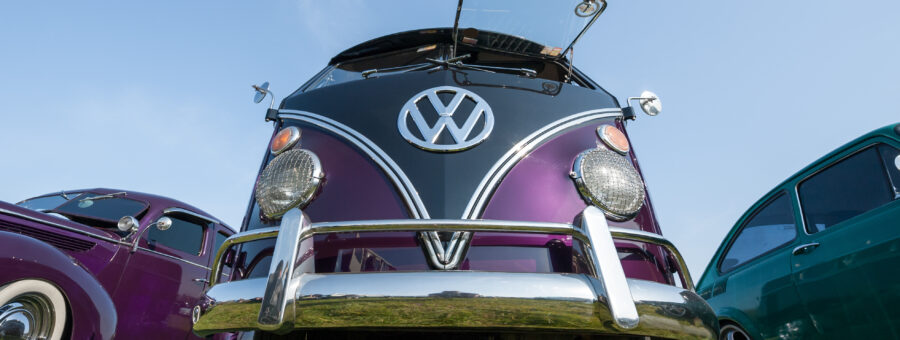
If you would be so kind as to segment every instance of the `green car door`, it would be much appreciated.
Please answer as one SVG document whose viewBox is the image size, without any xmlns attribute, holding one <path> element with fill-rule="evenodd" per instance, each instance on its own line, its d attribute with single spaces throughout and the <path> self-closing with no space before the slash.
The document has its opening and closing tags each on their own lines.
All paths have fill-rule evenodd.
<svg viewBox="0 0 900 340">
<path fill-rule="evenodd" d="M 899 195 L 900 176 L 898 150 L 890 139 L 876 138 L 860 143 L 858 147 L 834 156 L 827 164 L 806 175 L 796 186 L 804 232 L 798 245 L 793 249 L 791 259 L 792 277 L 801 300 L 820 338 L 841 339 L 863 338 L 900 339 L 900 231 L 900 204 Z"/>
<path fill-rule="evenodd" d="M 796 339 L 811 338 L 814 332 L 808 332 L 810 322 L 806 313 L 798 307 L 801 303 L 791 278 L 791 252 L 797 241 L 797 231 L 794 198 L 788 192 L 780 191 L 770 195 L 739 223 L 739 228 L 729 240 L 715 269 L 719 274 L 707 299 L 718 315 L 728 322 L 733 322 L 744 328 L 755 337 L 779 339 Z"/>
</svg>

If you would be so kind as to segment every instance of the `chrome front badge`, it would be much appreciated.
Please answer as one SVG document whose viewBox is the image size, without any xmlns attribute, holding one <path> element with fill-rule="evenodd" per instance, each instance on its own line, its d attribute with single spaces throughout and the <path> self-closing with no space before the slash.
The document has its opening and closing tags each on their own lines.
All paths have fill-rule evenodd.
<svg viewBox="0 0 900 340">
<path fill-rule="evenodd" d="M 458 152 L 474 147 L 485 140 L 493 129 L 494 121 L 492 110 L 485 100 L 473 92 L 460 88 L 449 86 L 441 86 L 422 91 L 414 96 L 404 104 L 398 118 L 398 128 L 401 135 L 412 144 L 422 149 L 437 152 Z M 410 130 L 411 125 L 417 130 L 417 134 Z M 449 99 L 448 103 L 444 104 L 443 98 Z M 445 138 L 440 138 L 446 129 Z M 435 121 L 432 126 L 428 121 Z M 429 109 L 433 107 L 434 113 Z M 458 121 L 462 121 L 461 127 Z M 424 115 L 422 109 L 426 111 Z"/>
</svg>

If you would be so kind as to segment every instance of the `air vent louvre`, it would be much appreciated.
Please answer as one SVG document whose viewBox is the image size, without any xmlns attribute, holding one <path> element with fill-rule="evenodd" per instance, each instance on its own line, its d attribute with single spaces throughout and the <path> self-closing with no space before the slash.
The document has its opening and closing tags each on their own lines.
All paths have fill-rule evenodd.
<svg viewBox="0 0 900 340">
<path fill-rule="evenodd" d="M 69 251 L 80 252 L 87 251 L 91 249 L 95 246 L 94 242 L 68 237 L 51 232 L 14 224 L 4 221 L 0 221 L 0 231 L 5 231 L 17 233 L 32 237 L 39 240 L 46 242 L 60 249 Z"/>
</svg>

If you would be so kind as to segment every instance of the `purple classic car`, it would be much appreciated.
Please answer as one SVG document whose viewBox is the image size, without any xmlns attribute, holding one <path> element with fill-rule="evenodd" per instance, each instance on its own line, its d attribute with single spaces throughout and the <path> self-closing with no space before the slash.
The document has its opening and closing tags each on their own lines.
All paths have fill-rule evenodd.
<svg viewBox="0 0 900 340">
<path fill-rule="evenodd" d="M 89 189 L 60 192 L 28 199 L 14 205 L 0 201 L 0 339 L 198 339 L 191 331 L 191 310 L 200 300 L 209 278 L 211 255 L 233 233 L 230 228 L 201 210 L 176 200 L 137 192 L 106 189 Z"/>
<path fill-rule="evenodd" d="M 336 55 L 326 68 L 276 105 L 268 83 L 255 87 L 257 103 L 272 95 L 266 119 L 274 122 L 274 130 L 240 232 L 226 240 L 213 261 L 210 286 L 202 302 L 194 308 L 194 331 L 201 336 L 226 332 L 242 339 L 321 338 L 559 338 L 715 339 L 719 328 L 711 308 L 693 291 L 693 282 L 677 249 L 663 237 L 625 129 L 635 113 L 570 64 L 572 46 L 606 8 L 605 0 L 539 2 L 460 1 L 453 27 L 402 32 L 365 42 Z M 637 102 L 647 114 L 656 115 L 662 109 L 657 96 L 647 92 L 624 103 Z M 218 280 L 224 267 L 233 268 L 229 283 Z M 540 8 L 544 20 L 524 21 Z"/>
</svg>

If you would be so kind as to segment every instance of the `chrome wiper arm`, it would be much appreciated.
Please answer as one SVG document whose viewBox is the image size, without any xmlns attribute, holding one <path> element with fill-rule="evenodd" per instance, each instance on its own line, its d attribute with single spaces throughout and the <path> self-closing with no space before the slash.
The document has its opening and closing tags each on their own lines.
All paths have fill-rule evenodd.
<svg viewBox="0 0 900 340">
<path fill-rule="evenodd" d="M 464 64 L 462 60 L 469 58 L 471 54 L 464 54 L 466 55 L 459 56 L 445 60 L 439 60 L 427 58 L 425 60 L 436 66 L 453 67 L 461 69 L 475 70 L 492 73 L 496 73 L 496 71 L 512 73 L 520 73 L 529 77 L 536 77 L 537 73 L 535 70 L 526 68 L 511 68 L 495 66 L 475 65 Z"/>
<path fill-rule="evenodd" d="M 84 198 L 79 200 L 79 202 L 86 201 L 100 200 L 105 199 L 114 198 L 121 195 L 126 197 L 127 193 L 128 192 L 117 192 L 113 193 L 101 195 L 100 195 Z"/>
<path fill-rule="evenodd" d="M 384 73 L 400 71 L 406 70 L 410 71 L 417 70 L 423 66 L 431 67 L 432 65 L 428 63 L 421 63 L 417 64 L 413 64 L 387 68 L 379 69 L 372 69 L 366 70 L 361 72 L 361 76 L 365 79 L 374 74 L 380 73 Z"/>
</svg>

